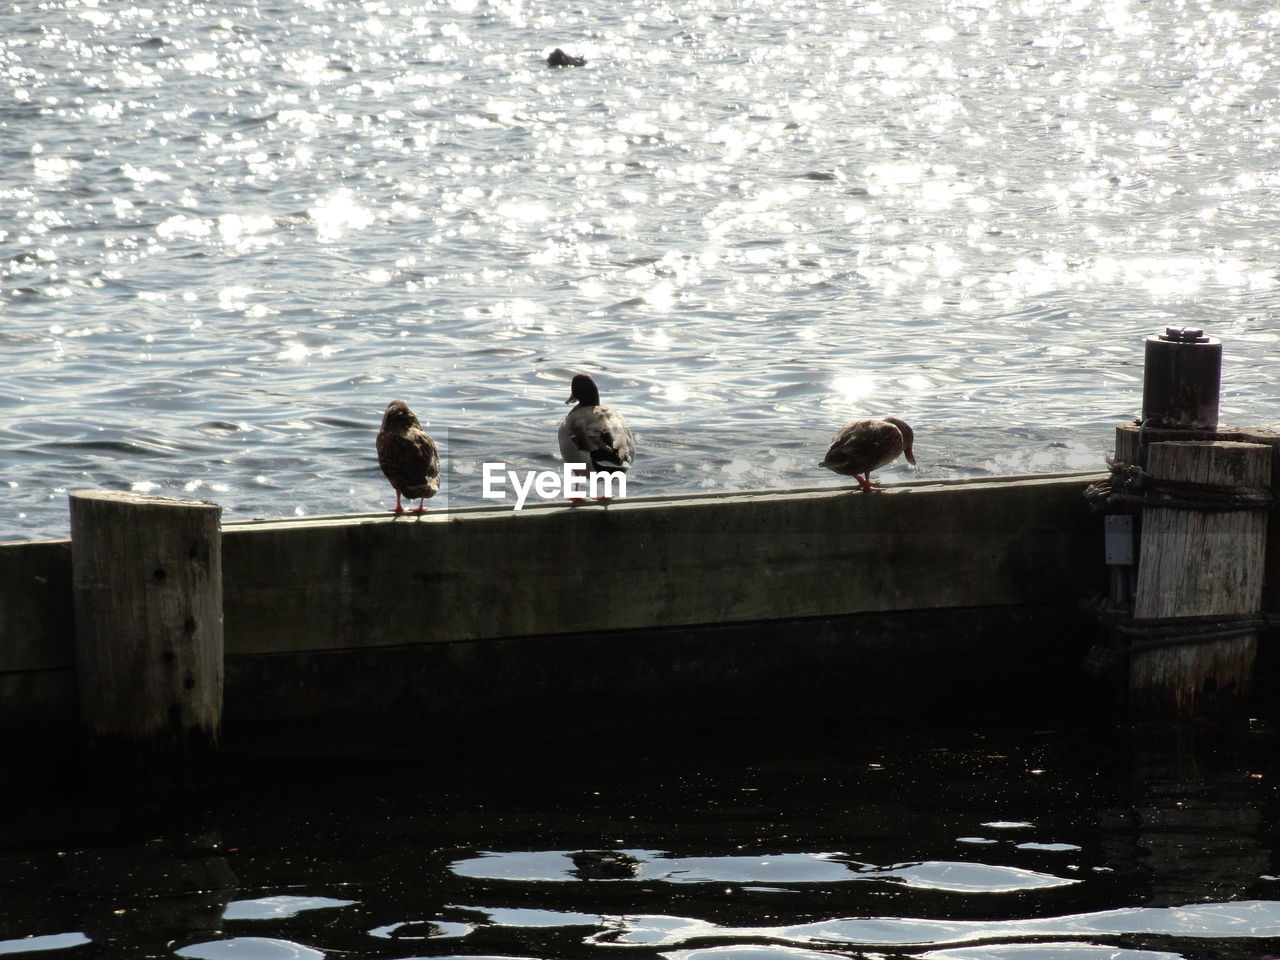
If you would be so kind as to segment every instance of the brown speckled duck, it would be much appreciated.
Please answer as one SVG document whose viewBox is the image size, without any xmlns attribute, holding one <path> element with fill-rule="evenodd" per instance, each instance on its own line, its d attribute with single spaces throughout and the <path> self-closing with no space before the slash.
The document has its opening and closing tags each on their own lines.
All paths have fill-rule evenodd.
<svg viewBox="0 0 1280 960">
<path fill-rule="evenodd" d="M 405 513 L 400 496 L 419 499 L 419 506 L 410 512 L 420 513 L 424 511 L 423 501 L 435 495 L 440 485 L 440 461 L 436 446 L 430 436 L 421 429 L 419 420 L 404 401 L 396 400 L 388 404 L 376 441 L 379 465 L 396 492 L 395 515 Z"/>
<path fill-rule="evenodd" d="M 871 471 L 885 466 L 903 453 L 908 463 L 914 465 L 916 461 L 912 451 L 914 435 L 911 426 L 894 416 L 881 419 L 863 419 L 850 422 L 835 435 L 821 465 L 839 474 L 854 477 L 863 492 L 873 492 L 870 476 Z"/>
</svg>

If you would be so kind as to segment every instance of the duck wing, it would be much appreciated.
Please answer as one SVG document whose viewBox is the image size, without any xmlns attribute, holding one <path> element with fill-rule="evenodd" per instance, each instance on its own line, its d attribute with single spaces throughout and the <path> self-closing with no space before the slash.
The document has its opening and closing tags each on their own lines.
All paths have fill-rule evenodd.
<svg viewBox="0 0 1280 960">
<path fill-rule="evenodd" d="M 635 452 L 634 439 L 623 417 L 616 411 L 609 408 L 578 405 L 566 417 L 559 430 L 559 439 L 562 456 L 567 461 L 587 464 L 593 471 L 626 471 L 633 462 Z"/>
<path fill-rule="evenodd" d="M 376 445 L 380 467 L 390 482 L 402 495 L 412 498 L 429 498 L 438 491 L 440 484 L 440 462 L 437 448 L 430 436 L 420 429 L 412 427 L 402 432 L 379 432 Z"/>
<path fill-rule="evenodd" d="M 834 437 L 821 465 L 838 473 L 847 475 L 864 474 L 883 466 L 897 457 L 903 450 L 903 437 L 901 431 L 893 424 L 877 420 L 863 420 L 849 423 Z"/>
</svg>

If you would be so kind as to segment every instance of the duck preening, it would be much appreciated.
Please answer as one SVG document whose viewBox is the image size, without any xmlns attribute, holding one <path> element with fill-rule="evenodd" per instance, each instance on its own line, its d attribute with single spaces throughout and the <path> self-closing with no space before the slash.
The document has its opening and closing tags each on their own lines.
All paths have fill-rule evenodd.
<svg viewBox="0 0 1280 960">
<path fill-rule="evenodd" d="M 907 423 L 895 417 L 886 417 L 882 419 L 863 419 L 850 422 L 837 433 L 820 465 L 836 473 L 854 477 L 863 492 L 873 492 L 870 478 L 871 472 L 890 463 L 903 454 L 909 464 L 916 465 L 913 453 L 913 430 Z"/>
<path fill-rule="evenodd" d="M 586 61 L 584 57 L 568 54 L 559 48 L 555 48 L 547 58 L 547 65 L 554 67 L 577 66 L 584 66 Z"/>
<path fill-rule="evenodd" d="M 634 460 L 635 448 L 633 436 L 622 415 L 616 410 L 601 406 L 598 387 L 590 376 L 581 373 L 572 378 L 571 395 L 564 403 L 578 403 L 561 424 L 558 431 L 559 446 L 563 460 L 567 463 L 582 463 L 592 472 L 628 471 Z"/>
<path fill-rule="evenodd" d="M 404 401 L 394 400 L 386 408 L 376 442 L 379 465 L 396 492 L 395 515 L 405 513 L 400 496 L 419 499 L 419 506 L 410 512 L 420 513 L 424 511 L 423 501 L 435 495 L 440 488 L 440 461 L 436 445 L 430 436 L 422 430 L 418 418 Z"/>
</svg>

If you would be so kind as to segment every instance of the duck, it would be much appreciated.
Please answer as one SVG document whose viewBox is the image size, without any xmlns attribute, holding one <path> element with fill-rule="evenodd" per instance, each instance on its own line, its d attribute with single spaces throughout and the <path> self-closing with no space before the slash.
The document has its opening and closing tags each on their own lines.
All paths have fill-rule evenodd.
<svg viewBox="0 0 1280 960">
<path fill-rule="evenodd" d="M 559 48 L 555 48 L 548 56 L 546 61 L 548 65 L 554 67 L 577 66 L 584 66 L 586 62 L 584 57 L 568 54 Z"/>
<path fill-rule="evenodd" d="M 873 492 L 870 476 L 871 472 L 890 463 L 903 454 L 909 464 L 916 465 L 916 460 L 913 454 L 914 433 L 911 427 L 899 418 L 889 416 L 881 419 L 859 419 L 846 424 L 833 438 L 824 459 L 820 465 L 838 474 L 851 476 L 857 481 L 862 492 Z"/>
<path fill-rule="evenodd" d="M 558 437 L 562 459 L 567 463 L 582 463 L 592 472 L 626 472 L 634 462 L 635 444 L 631 431 L 621 413 L 611 408 L 601 406 L 598 387 L 590 375 L 578 374 L 572 378 L 570 395 L 565 404 L 577 403 L 559 426 Z"/>
<path fill-rule="evenodd" d="M 424 501 L 437 493 L 440 486 L 441 465 L 436 445 L 430 436 L 422 429 L 418 418 L 403 400 L 394 400 L 387 406 L 376 440 L 376 447 L 380 468 L 396 491 L 396 504 L 393 512 L 397 515 L 405 513 L 400 497 L 419 499 L 419 506 L 410 512 L 421 514 L 425 511 Z"/>
</svg>

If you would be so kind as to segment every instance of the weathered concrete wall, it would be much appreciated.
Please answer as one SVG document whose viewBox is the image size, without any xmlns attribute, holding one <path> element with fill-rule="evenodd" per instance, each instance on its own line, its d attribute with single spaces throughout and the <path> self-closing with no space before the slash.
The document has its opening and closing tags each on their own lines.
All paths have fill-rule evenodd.
<svg viewBox="0 0 1280 960">
<path fill-rule="evenodd" d="M 1104 583 L 1100 519 L 1090 513 L 1081 492 L 1094 475 L 901 485 L 874 496 L 830 488 L 782 493 L 633 498 L 608 505 L 489 507 L 396 518 L 385 515 L 226 524 L 222 536 L 228 730 L 248 737 L 274 723 L 473 715 L 496 706 L 650 703 L 693 709 L 706 691 L 719 691 L 740 703 L 778 703 L 856 683 L 869 706 L 909 691 L 945 691 L 967 664 L 971 695 L 982 696 L 982 676 L 1008 683 L 1074 662 L 1087 639 L 1069 613 L 1077 599 Z M 60 727 L 75 719 L 69 542 L 0 545 L 0 721 L 11 736 L 28 727 Z"/>
<path fill-rule="evenodd" d="M 0 740 L 20 743 L 31 734 L 64 735 L 73 730 L 77 720 L 76 684 L 74 673 L 74 647 L 70 541 L 62 540 L 0 545 Z"/>
<path fill-rule="evenodd" d="M 22 543 L 0 544 L 0 673 L 35 670 L 62 669 L 72 666 L 74 660 L 71 579 L 71 545 L 69 539 Z"/>
<path fill-rule="evenodd" d="M 902 486 L 877 496 L 838 490 L 690 498 L 635 498 L 602 506 L 481 509 L 397 519 L 386 517 L 227 526 L 224 535 L 224 600 L 228 654 L 313 650 L 827 616 L 855 613 L 1073 601 L 1101 576 L 1101 522 L 1091 515 L 1081 495 L 1086 479 L 1071 477 Z"/>
</svg>

